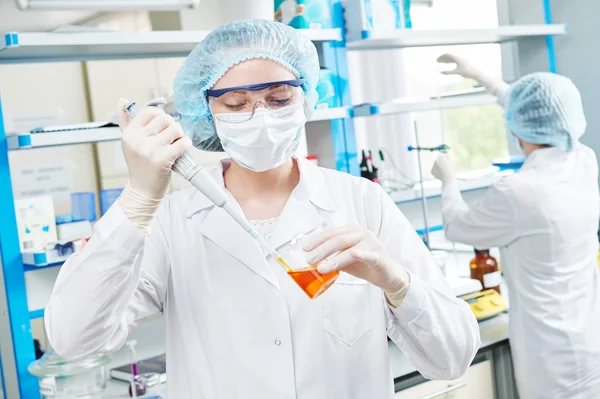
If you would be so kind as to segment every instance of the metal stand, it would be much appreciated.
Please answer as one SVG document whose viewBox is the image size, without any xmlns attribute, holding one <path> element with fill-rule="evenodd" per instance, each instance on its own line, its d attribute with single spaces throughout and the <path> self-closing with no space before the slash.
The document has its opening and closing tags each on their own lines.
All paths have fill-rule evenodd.
<svg viewBox="0 0 600 399">
<path fill-rule="evenodd" d="M 421 151 L 417 151 L 418 165 L 419 177 L 421 192 L 421 200 L 423 215 L 424 226 L 425 238 L 425 243 L 428 248 L 430 244 L 429 229 L 428 221 L 427 200 L 425 193 L 423 178 L 422 166 L 421 157 Z M 420 147 L 418 130 L 416 120 L 414 123 L 415 141 L 417 149 Z"/>
</svg>

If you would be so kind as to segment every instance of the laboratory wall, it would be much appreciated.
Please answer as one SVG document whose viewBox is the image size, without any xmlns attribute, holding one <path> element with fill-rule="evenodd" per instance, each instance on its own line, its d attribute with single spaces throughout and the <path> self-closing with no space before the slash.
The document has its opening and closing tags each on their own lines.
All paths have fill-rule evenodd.
<svg viewBox="0 0 600 399">
<path fill-rule="evenodd" d="M 21 132 L 41 126 L 88 122 L 88 112 L 82 66 L 80 63 L 42 63 L 34 64 L 0 65 L 0 83 L 3 111 L 7 133 Z M 57 213 L 67 212 L 69 208 L 69 194 L 74 191 L 96 191 L 97 183 L 93 166 L 94 162 L 91 144 L 65 147 L 10 152 L 10 161 L 14 192 L 16 198 L 49 194 L 53 195 Z"/>
<path fill-rule="evenodd" d="M 88 111 L 82 64 L 74 63 L 52 63 L 5 65 L 0 65 L 0 85 L 5 126 L 8 133 L 21 132 L 38 126 L 88 122 Z M 56 214 L 70 212 L 70 193 L 80 191 L 97 192 L 97 182 L 92 144 L 9 152 L 9 156 L 13 186 L 13 194 L 16 199 L 44 195 L 53 195 Z M 58 269 L 53 268 L 26 274 L 26 283 L 29 294 L 28 299 L 30 310 L 43 308 L 51 292 Z M 32 330 L 34 337 L 44 342 L 45 338 L 42 319 L 32 321 Z"/>
<path fill-rule="evenodd" d="M 405 51 L 396 49 L 365 52 L 348 52 L 348 66 L 351 85 L 351 95 L 353 104 L 372 103 L 390 101 L 411 95 L 408 90 L 404 64 L 405 60 Z M 384 148 L 402 171 L 405 176 L 412 180 L 418 180 L 416 154 L 407 152 L 408 146 L 415 145 L 413 124 L 415 119 L 409 113 L 383 116 L 374 116 L 363 118 L 357 118 L 353 120 L 356 134 L 357 150 L 368 149 L 377 155 L 379 148 Z M 375 155 L 376 163 L 379 156 Z"/>
<path fill-rule="evenodd" d="M 600 31 L 597 20 L 594 16 L 600 14 L 600 2 L 593 0 L 566 1 L 562 0 L 548 0 L 551 7 L 552 22 L 566 24 L 568 35 L 554 37 L 554 43 L 556 58 L 556 71 L 572 79 L 581 92 L 587 123 L 587 130 L 581 141 L 600 154 L 600 114 L 597 110 L 599 106 L 600 80 L 597 75 L 600 68 L 600 44 L 597 39 L 597 35 Z M 521 75 L 535 71 L 548 70 L 548 54 L 536 48 L 533 44 L 519 41 L 518 48 L 519 62 L 518 67 Z M 511 23 L 543 23 L 543 1 L 532 1 L 510 0 L 510 15 Z"/>
</svg>

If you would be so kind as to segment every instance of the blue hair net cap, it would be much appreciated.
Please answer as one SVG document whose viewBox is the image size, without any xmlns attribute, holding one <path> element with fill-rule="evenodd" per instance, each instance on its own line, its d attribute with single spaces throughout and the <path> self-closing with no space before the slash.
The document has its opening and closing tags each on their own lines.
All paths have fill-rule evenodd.
<svg viewBox="0 0 600 399">
<path fill-rule="evenodd" d="M 260 58 L 271 59 L 288 68 L 298 78 L 302 77 L 306 80 L 303 86 L 307 119 L 312 115 L 318 98 L 316 87 L 318 82 L 319 68 L 318 55 L 314 44 L 298 31 L 286 25 L 274 21 L 255 19 L 257 20 L 240 20 L 223 25 L 210 33 L 195 48 L 189 55 L 175 77 L 174 86 L 174 103 L 177 111 L 181 116 L 180 123 L 197 148 L 209 151 L 222 151 L 222 147 L 217 135 L 207 99 L 206 92 L 233 66 L 246 60 Z"/>
<path fill-rule="evenodd" d="M 534 144 L 556 146 L 570 152 L 574 145 L 584 133 L 586 128 L 586 122 L 580 93 L 572 81 L 566 77 L 560 75 L 544 72 L 540 72 L 524 76 L 510 86 L 506 95 L 506 119 L 509 130 L 524 141 Z"/>
</svg>

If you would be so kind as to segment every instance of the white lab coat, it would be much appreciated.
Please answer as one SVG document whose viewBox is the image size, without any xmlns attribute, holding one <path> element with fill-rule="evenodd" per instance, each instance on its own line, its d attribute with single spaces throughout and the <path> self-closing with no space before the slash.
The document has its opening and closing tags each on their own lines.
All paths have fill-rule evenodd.
<svg viewBox="0 0 600 399">
<path fill-rule="evenodd" d="M 580 143 L 569 153 L 557 148 L 538 149 L 532 152 L 519 172 L 492 186 L 479 203 L 470 207 L 465 204 L 455 183 L 443 187 L 443 213 L 446 235 L 449 240 L 465 243 L 481 249 L 499 246 L 504 273 L 509 290 L 510 343 L 520 399 L 585 399 L 600 398 L 600 273 L 596 260 L 598 249 L 597 233 L 599 220 L 598 166 L 594 151 Z"/>
<path fill-rule="evenodd" d="M 299 158 L 300 182 L 291 195 L 268 241 L 277 248 L 299 233 L 310 231 L 325 221 L 331 224 L 357 224 L 368 228 L 376 234 L 396 261 L 412 274 L 411 286 L 403 303 L 393 311 L 388 307 L 380 289 L 344 273 L 327 292 L 312 302 L 273 259 L 265 257 L 256 242 L 221 210 L 195 189 L 186 189 L 169 196 L 162 204 L 153 222 L 151 235 L 146 236 L 127 219 L 117 202 L 95 226 L 94 235 L 82 252 L 74 255 L 62 267 L 45 313 L 45 322 L 50 344 L 62 357 L 73 358 L 101 350 L 115 350 L 122 346 L 133 321 L 163 311 L 167 332 L 168 398 L 217 398 L 384 399 L 393 397 L 393 384 L 386 335 L 391 337 L 423 375 L 430 378 L 451 379 L 460 376 L 470 364 L 479 346 L 479 333 L 476 321 L 466 303 L 454 297 L 437 266 L 409 223 L 380 187 L 365 180 L 342 173 L 317 167 Z M 222 167 L 214 170 L 213 177 L 223 183 Z"/>
</svg>

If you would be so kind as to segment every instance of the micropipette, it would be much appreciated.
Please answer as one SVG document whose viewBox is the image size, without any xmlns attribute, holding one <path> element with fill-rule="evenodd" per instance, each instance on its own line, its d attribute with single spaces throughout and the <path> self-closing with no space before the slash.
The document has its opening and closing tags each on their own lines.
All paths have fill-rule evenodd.
<svg viewBox="0 0 600 399">
<path fill-rule="evenodd" d="M 271 255 L 289 271 L 289 267 L 265 239 L 255 230 L 242 213 L 237 211 L 228 200 L 228 197 L 224 189 L 208 174 L 206 170 L 196 163 L 188 153 L 185 153 L 175 161 L 172 168 L 173 170 L 187 180 L 217 206 L 226 211 L 244 230 L 250 234 L 269 255 Z M 124 109 L 132 119 L 139 113 L 140 109 L 134 102 L 127 103 Z M 145 105 L 148 106 L 156 106 L 166 104 L 166 101 L 162 98 L 156 98 Z"/>
</svg>

